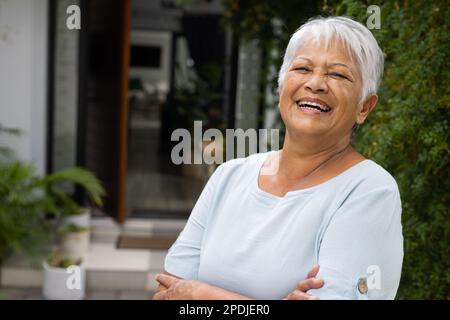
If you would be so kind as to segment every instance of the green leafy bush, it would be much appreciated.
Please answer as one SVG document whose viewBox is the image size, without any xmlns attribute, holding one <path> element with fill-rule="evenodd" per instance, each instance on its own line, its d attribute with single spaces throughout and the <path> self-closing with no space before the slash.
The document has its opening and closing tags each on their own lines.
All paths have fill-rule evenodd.
<svg viewBox="0 0 450 320">
<path fill-rule="evenodd" d="M 35 173 L 32 167 L 17 161 L 12 163 L 0 163 L 0 263 L 13 253 L 22 253 L 30 257 L 34 260 L 44 253 L 43 250 L 51 241 L 50 235 L 51 225 L 45 217 L 45 213 L 50 211 L 51 203 L 49 203 L 47 198 L 43 197 L 42 187 L 43 187 L 42 181 Z"/>
<path fill-rule="evenodd" d="M 59 187 L 61 183 L 71 183 L 81 185 L 95 205 L 101 206 L 105 190 L 94 174 L 83 168 L 78 167 L 65 169 L 46 176 L 41 176 L 37 174 L 32 166 L 16 160 L 11 162 L 0 162 L 0 263 L 12 253 L 22 253 L 35 260 L 47 254 L 52 242 L 57 241 L 58 231 L 58 225 L 61 217 L 80 210 L 79 205 Z M 74 226 L 69 226 L 67 231 L 76 231 Z M 49 215 L 52 216 L 57 219 L 49 219 Z"/>
<path fill-rule="evenodd" d="M 68 195 L 64 191 L 61 184 L 68 183 L 80 185 L 87 193 L 92 203 L 98 206 L 103 206 L 102 198 L 106 193 L 101 183 L 92 172 L 80 167 L 67 168 L 51 174 L 43 176 L 37 174 L 33 166 L 17 160 L 12 149 L 0 145 L 0 266 L 6 258 L 13 254 L 23 254 L 35 263 L 49 252 L 51 244 L 57 240 L 58 234 L 57 230 L 61 216 L 79 213 L 82 208 Z M 0 123 L 0 134 L 20 135 L 20 131 L 16 129 L 3 127 Z M 73 226 L 69 226 L 69 231 L 76 231 Z"/>
</svg>

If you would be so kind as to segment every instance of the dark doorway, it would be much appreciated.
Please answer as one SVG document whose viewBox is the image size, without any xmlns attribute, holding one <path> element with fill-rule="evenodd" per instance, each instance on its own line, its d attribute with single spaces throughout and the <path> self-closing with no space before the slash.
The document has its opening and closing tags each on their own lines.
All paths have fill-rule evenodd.
<svg viewBox="0 0 450 320">
<path fill-rule="evenodd" d="M 103 210 L 122 224 L 125 218 L 125 190 L 127 162 L 127 129 L 128 105 L 127 100 L 128 84 L 129 37 L 131 10 L 131 1 L 87 0 L 74 1 L 81 9 L 81 30 L 69 30 L 66 26 L 66 17 L 67 1 L 50 0 L 49 4 L 51 21 L 49 31 L 49 66 L 48 155 L 47 171 L 51 172 L 72 166 L 83 166 L 93 171 L 104 184 L 107 193 Z M 68 191 L 82 204 L 86 197 L 80 189 L 69 186 Z"/>
<path fill-rule="evenodd" d="M 129 136 L 127 190 L 127 210 L 130 217 L 151 218 L 187 218 L 191 211 L 208 177 L 208 168 L 204 165 L 174 165 L 171 159 L 171 151 L 176 142 L 171 141 L 171 133 L 178 128 L 185 128 L 190 130 L 194 120 L 204 120 L 204 129 L 219 126 L 219 121 L 213 123 L 214 115 L 221 115 L 223 110 L 225 49 L 225 37 L 221 21 L 221 15 L 213 14 L 188 14 L 180 8 L 166 7 L 161 3 L 157 6 L 140 0 L 132 3 L 131 56 L 136 58 L 130 60 Z M 214 93 L 206 85 L 216 85 Z M 212 102 L 216 110 L 211 107 Z"/>
<path fill-rule="evenodd" d="M 125 197 L 127 161 L 128 86 L 127 80 L 129 61 L 129 40 L 131 9 L 131 0 L 115 1 L 98 0 L 82 2 L 85 6 L 85 29 L 82 33 L 81 43 L 82 55 L 80 61 L 82 62 L 81 75 L 84 80 L 80 83 L 81 103 L 80 113 L 84 116 L 80 122 L 84 127 L 79 129 L 82 145 L 80 158 L 84 160 L 84 166 L 96 173 L 104 184 L 107 192 L 104 211 L 115 218 L 118 222 L 123 223 L 126 215 Z"/>
</svg>

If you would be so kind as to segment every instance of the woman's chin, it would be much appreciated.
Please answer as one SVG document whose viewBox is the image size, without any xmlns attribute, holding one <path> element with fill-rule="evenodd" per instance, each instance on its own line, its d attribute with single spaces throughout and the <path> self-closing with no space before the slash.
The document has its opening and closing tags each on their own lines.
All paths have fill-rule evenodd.
<svg viewBox="0 0 450 320">
<path fill-rule="evenodd" d="M 316 122 L 316 124 L 308 123 L 300 123 L 296 122 L 298 123 L 292 124 L 287 128 L 288 133 L 293 133 L 294 136 L 300 136 L 298 137 L 304 136 L 313 138 L 323 136 L 328 130 L 322 126 L 318 126 Z"/>
<path fill-rule="evenodd" d="M 314 133 L 319 132 L 326 130 L 330 126 L 331 118 L 326 117 L 326 119 L 319 114 L 308 115 L 298 114 L 296 116 L 291 118 L 289 122 L 290 122 L 290 126 L 298 130 Z"/>
<path fill-rule="evenodd" d="M 325 124 L 331 121 L 333 117 L 333 110 L 328 112 L 322 112 L 316 109 L 302 108 L 297 107 L 294 109 L 292 109 L 287 118 L 290 118 L 292 123 L 301 123 L 302 126 L 310 125 L 311 126 L 326 126 Z"/>
</svg>

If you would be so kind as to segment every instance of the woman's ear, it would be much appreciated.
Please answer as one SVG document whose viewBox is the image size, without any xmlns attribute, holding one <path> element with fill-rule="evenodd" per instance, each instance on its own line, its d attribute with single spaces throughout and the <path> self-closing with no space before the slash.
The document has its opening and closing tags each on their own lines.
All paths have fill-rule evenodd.
<svg viewBox="0 0 450 320">
<path fill-rule="evenodd" d="M 359 107 L 359 111 L 357 115 L 356 122 L 357 124 L 361 124 L 364 122 L 368 115 L 373 109 L 376 105 L 378 100 L 378 96 L 375 94 L 371 94 Z"/>
</svg>

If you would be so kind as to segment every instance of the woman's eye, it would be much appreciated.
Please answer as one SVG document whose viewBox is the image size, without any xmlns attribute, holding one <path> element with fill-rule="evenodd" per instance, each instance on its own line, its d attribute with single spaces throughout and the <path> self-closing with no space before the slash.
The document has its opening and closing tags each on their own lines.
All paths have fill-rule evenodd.
<svg viewBox="0 0 450 320">
<path fill-rule="evenodd" d="M 305 73 L 309 71 L 309 69 L 305 67 L 297 67 L 299 68 L 294 68 L 295 71 L 299 71 L 303 73 Z"/>
<path fill-rule="evenodd" d="M 330 75 L 338 78 L 344 79 L 348 79 L 345 75 L 338 73 L 330 73 Z"/>
</svg>

